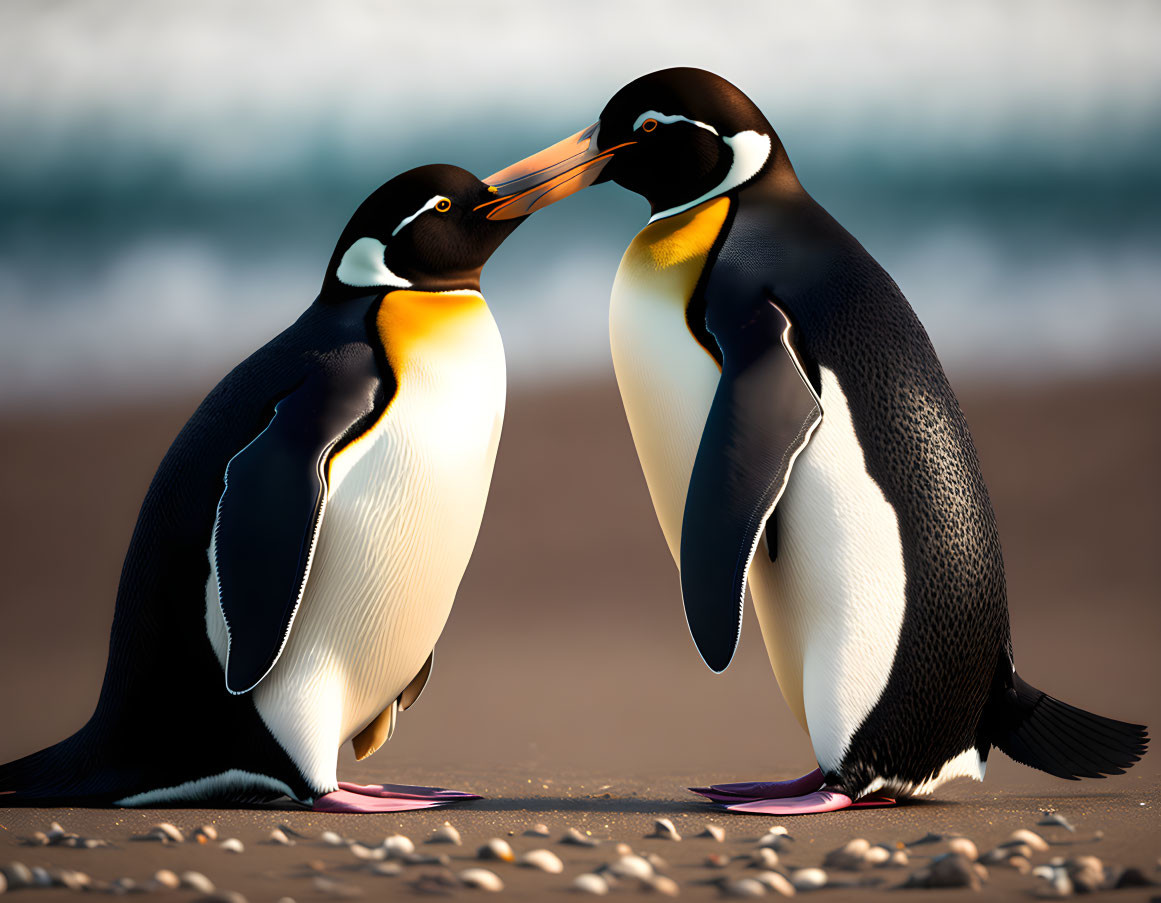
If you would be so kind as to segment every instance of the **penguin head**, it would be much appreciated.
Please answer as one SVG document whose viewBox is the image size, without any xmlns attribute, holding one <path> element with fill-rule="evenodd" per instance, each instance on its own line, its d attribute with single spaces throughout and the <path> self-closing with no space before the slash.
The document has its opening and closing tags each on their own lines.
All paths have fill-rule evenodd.
<svg viewBox="0 0 1161 903">
<path fill-rule="evenodd" d="M 794 176 L 777 135 L 757 106 L 732 83 L 708 71 L 692 68 L 671 68 L 644 75 L 619 90 L 604 108 L 597 123 L 571 137 L 489 177 L 485 182 L 499 189 L 500 196 L 488 202 L 489 217 L 524 216 L 589 185 L 610 180 L 647 198 L 655 218 L 726 193 L 768 173 Z"/>
<path fill-rule="evenodd" d="M 323 298 L 340 298 L 404 288 L 422 291 L 478 290 L 482 266 L 522 219 L 489 220 L 480 206 L 496 192 L 465 169 L 436 163 L 402 173 L 378 188 L 357 209 L 340 236 L 325 275 L 322 290 Z"/>
</svg>

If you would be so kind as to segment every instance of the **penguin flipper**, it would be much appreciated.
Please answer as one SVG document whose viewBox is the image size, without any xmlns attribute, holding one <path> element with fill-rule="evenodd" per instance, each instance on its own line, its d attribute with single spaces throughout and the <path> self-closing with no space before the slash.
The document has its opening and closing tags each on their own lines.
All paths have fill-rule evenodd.
<svg viewBox="0 0 1161 903">
<path fill-rule="evenodd" d="M 369 347 L 365 353 L 353 352 L 325 369 L 318 368 L 275 405 L 275 414 L 264 430 L 229 461 L 225 473 L 225 488 L 218 505 L 215 539 L 219 602 L 228 631 L 226 682 L 231 694 L 250 692 L 270 671 L 282 651 L 303 594 L 326 503 L 329 456 L 346 433 L 372 411 L 379 382 Z"/>
<path fill-rule="evenodd" d="M 768 298 L 742 311 L 708 303 L 707 324 L 722 350 L 722 373 L 701 438 L 687 493 L 680 544 L 681 589 L 688 625 L 701 656 L 714 672 L 723 671 L 731 661 L 739 639 L 748 571 L 764 528 L 784 490 L 794 461 L 823 417 L 820 402 L 808 380 L 794 345 L 791 322 L 785 312 Z"/>
</svg>

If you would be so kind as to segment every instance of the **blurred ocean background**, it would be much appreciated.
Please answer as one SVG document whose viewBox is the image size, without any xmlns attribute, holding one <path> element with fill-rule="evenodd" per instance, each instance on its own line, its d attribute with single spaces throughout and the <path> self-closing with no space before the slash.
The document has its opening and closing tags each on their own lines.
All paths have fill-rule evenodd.
<svg viewBox="0 0 1161 903">
<path fill-rule="evenodd" d="M 714 69 L 747 91 L 772 119 L 805 185 L 890 271 L 923 319 L 953 378 L 1040 380 L 1070 373 L 1134 369 L 1158 360 L 1161 335 L 1161 3 L 1112 0 L 976 0 L 792 3 L 589 0 L 584 4 L 436 2 L 205 2 L 5 0 L 0 6 L 0 408 L 63 405 L 206 390 L 225 370 L 294 319 L 313 299 L 337 235 L 362 197 L 397 172 L 427 162 L 453 162 L 483 176 L 593 122 L 613 91 L 640 74 L 672 64 Z M 543 211 L 510 238 L 485 271 L 484 289 L 502 328 L 515 386 L 609 374 L 606 300 L 621 253 L 647 216 L 644 202 L 610 184 Z"/>
</svg>

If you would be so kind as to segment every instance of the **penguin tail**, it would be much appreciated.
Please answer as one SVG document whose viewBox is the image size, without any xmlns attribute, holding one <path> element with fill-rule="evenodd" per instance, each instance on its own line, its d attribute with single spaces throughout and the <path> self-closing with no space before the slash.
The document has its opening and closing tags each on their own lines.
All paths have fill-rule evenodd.
<svg viewBox="0 0 1161 903">
<path fill-rule="evenodd" d="M 1114 720 L 1088 712 L 1063 702 L 1030 685 L 1017 674 L 1006 653 L 1002 657 L 991 699 L 985 712 L 984 725 L 985 739 L 1016 761 L 1064 779 L 1097 778 L 1122 773 L 1144 755 L 1149 741 L 1146 726 Z"/>
<path fill-rule="evenodd" d="M 85 745 L 83 731 L 59 743 L 16 760 L 0 765 L 0 808 L 16 806 L 75 805 L 106 805 L 113 796 L 93 768 L 84 752 Z"/>
</svg>

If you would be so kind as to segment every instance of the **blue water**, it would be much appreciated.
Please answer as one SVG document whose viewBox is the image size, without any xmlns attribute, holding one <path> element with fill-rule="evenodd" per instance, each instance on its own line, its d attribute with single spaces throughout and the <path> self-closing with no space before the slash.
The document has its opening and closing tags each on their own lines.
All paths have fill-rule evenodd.
<svg viewBox="0 0 1161 903">
<path fill-rule="evenodd" d="M 749 1 L 708 11 L 703 4 L 590 4 L 588 16 L 561 22 L 516 3 L 408 5 L 306 3 L 292 16 L 276 5 L 209 3 L 181 9 L 132 0 L 121 5 L 8 3 L 0 17 L 0 406 L 16 406 L 205 389 L 228 367 L 293 319 L 313 298 L 338 233 L 361 198 L 395 172 L 430 161 L 456 162 L 484 175 L 593 121 L 611 90 L 636 74 L 679 61 L 714 68 L 746 87 L 772 118 L 806 187 L 883 263 L 912 301 L 953 377 L 1013 379 L 1136 367 L 1158 360 L 1161 344 L 1161 68 L 1150 36 L 1161 32 L 1161 6 L 1145 3 L 952 2 L 932 8 L 899 0 L 868 9 L 854 2 L 791 10 Z M 603 185 L 539 214 L 510 238 L 485 271 L 484 289 L 500 323 L 515 383 L 534 384 L 609 373 L 607 295 L 622 251 L 647 216 L 642 200 Z M 664 34 L 653 26 L 661 14 L 675 19 Z M 759 24 L 739 31 L 730 17 Z"/>
</svg>

